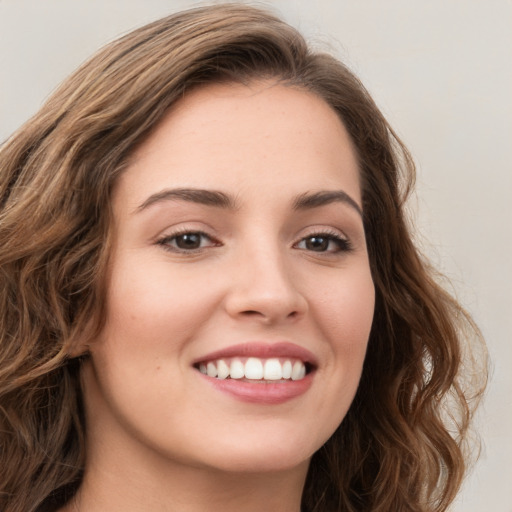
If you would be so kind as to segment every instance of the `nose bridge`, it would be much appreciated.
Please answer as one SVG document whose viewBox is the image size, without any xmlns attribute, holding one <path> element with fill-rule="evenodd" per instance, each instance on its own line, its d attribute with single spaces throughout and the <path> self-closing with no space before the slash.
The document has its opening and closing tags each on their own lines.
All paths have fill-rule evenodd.
<svg viewBox="0 0 512 512">
<path fill-rule="evenodd" d="M 297 286 L 297 282 L 293 279 L 292 270 L 287 255 L 288 248 L 277 240 L 272 241 L 267 238 L 264 242 L 258 237 L 247 244 L 237 255 L 236 271 L 230 295 L 229 306 L 231 314 L 258 317 L 267 321 L 296 317 L 306 310 L 306 302 Z"/>
</svg>

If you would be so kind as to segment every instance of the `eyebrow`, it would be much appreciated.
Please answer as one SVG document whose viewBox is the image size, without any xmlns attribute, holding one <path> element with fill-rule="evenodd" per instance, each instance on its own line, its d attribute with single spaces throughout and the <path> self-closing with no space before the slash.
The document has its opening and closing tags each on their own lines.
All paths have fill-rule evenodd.
<svg viewBox="0 0 512 512">
<path fill-rule="evenodd" d="M 220 191 L 199 189 L 180 188 L 178 189 L 167 189 L 154 194 L 148 198 L 137 208 L 136 212 L 141 211 L 159 202 L 171 200 L 179 200 L 184 201 L 228 209 L 236 209 L 236 202 L 232 197 Z"/>
<path fill-rule="evenodd" d="M 177 189 L 166 189 L 151 195 L 136 209 L 136 213 L 142 211 L 159 202 L 167 201 L 178 200 L 233 210 L 237 209 L 237 204 L 235 198 L 221 191 L 190 188 L 179 188 Z M 345 192 L 341 190 L 334 190 L 332 191 L 322 191 L 311 193 L 307 192 L 296 197 L 293 203 L 293 210 L 306 210 L 316 208 L 338 202 L 344 203 L 351 207 L 362 217 L 363 213 L 361 207 Z"/>
<path fill-rule="evenodd" d="M 359 215 L 363 218 L 363 211 L 356 201 L 345 192 L 341 190 L 334 190 L 332 191 L 321 191 L 313 193 L 305 193 L 298 196 L 295 200 L 293 206 L 294 210 L 305 210 L 319 207 L 338 202 L 346 204 L 356 210 Z"/>
</svg>

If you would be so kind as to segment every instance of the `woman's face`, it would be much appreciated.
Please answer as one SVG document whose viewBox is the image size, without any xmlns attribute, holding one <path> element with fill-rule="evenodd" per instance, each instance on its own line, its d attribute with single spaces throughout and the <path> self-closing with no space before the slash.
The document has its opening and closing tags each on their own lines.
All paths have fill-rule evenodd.
<svg viewBox="0 0 512 512">
<path fill-rule="evenodd" d="M 90 347 L 91 358 L 84 368 L 84 379 L 90 460 L 100 461 L 121 454 L 124 461 L 143 463 L 147 460 L 227 471 L 273 471 L 307 466 L 309 458 L 332 434 L 346 414 L 358 386 L 374 309 L 374 289 L 370 272 L 361 213 L 361 195 L 356 157 L 346 131 L 335 113 L 318 97 L 298 89 L 266 82 L 249 85 L 210 85 L 192 92 L 179 102 L 138 150 L 117 185 L 113 196 L 114 240 L 108 285 L 106 326 Z"/>
</svg>

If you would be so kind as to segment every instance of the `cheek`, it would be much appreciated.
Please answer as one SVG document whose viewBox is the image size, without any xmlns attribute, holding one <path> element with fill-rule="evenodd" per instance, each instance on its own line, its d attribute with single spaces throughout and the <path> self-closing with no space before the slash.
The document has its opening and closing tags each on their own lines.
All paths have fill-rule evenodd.
<svg viewBox="0 0 512 512">
<path fill-rule="evenodd" d="M 330 340 L 333 350 L 357 354 L 365 351 L 373 319 L 375 300 L 375 291 L 369 268 L 364 267 L 357 272 L 351 271 L 341 279 L 333 280 L 324 293 L 318 294 L 315 303 L 316 315 L 321 318 L 318 323 L 323 330 L 326 338 Z"/>
<path fill-rule="evenodd" d="M 125 344 L 130 342 L 142 351 L 160 343 L 172 349 L 196 329 L 200 324 L 208 319 L 215 307 L 216 299 L 214 290 L 205 286 L 192 279 L 188 275 L 170 274 L 168 266 L 148 263 L 148 265 L 133 265 L 129 271 L 129 266 L 119 264 L 111 278 L 108 298 L 107 331 L 117 338 L 123 339 Z M 203 285 L 199 294 L 197 287 Z"/>
<path fill-rule="evenodd" d="M 341 417 L 346 413 L 358 386 L 366 353 L 374 313 L 375 295 L 374 287 L 369 269 L 362 268 L 360 272 L 352 272 L 337 286 L 330 286 L 322 296 L 318 296 L 315 307 L 314 315 L 317 319 L 316 325 L 322 330 L 322 337 L 325 341 L 325 357 L 328 362 L 326 368 L 327 377 L 331 384 L 333 410 L 339 410 Z"/>
<path fill-rule="evenodd" d="M 186 410 L 188 406 L 186 402 L 187 366 L 183 364 L 187 357 L 187 350 L 196 331 L 209 317 L 213 300 L 211 296 L 194 293 L 189 279 L 180 279 L 169 275 L 169 266 L 151 264 L 137 265 L 118 259 L 109 283 L 107 321 L 101 334 L 91 349 L 92 358 L 95 371 L 87 386 L 88 393 L 89 411 L 102 411 L 101 421 L 111 426 L 113 433 L 120 424 L 123 431 L 135 432 L 134 436 L 151 445 L 156 438 L 164 446 L 170 430 L 179 429 L 173 414 L 174 409 Z M 90 381 L 98 382 L 94 387 Z"/>
<path fill-rule="evenodd" d="M 323 359 L 327 363 L 319 369 L 321 379 L 325 384 L 320 391 L 321 397 L 316 404 L 312 415 L 315 419 L 315 428 L 324 436 L 321 440 L 325 442 L 342 422 L 349 409 L 357 390 L 360 380 L 373 318 L 375 293 L 369 269 L 363 269 L 358 273 L 352 273 L 344 279 L 336 279 L 341 283 L 337 286 L 330 285 L 325 287 L 323 293 L 315 294 L 315 299 L 311 299 L 312 309 L 312 317 L 316 319 L 315 324 L 321 331 L 321 337 L 324 341 L 323 346 Z"/>
</svg>

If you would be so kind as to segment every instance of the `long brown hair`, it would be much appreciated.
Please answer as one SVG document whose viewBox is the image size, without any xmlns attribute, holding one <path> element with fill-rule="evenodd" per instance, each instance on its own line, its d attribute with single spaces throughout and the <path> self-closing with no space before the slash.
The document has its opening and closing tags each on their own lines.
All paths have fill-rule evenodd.
<svg viewBox="0 0 512 512">
<path fill-rule="evenodd" d="M 71 76 L 34 117 L 6 142 L 0 151 L 0 509 L 6 512 L 29 512 L 54 509 L 64 504 L 78 489 L 85 461 L 85 432 L 79 380 L 80 358 L 72 358 L 74 343 L 98 332 L 103 322 L 105 269 L 109 258 L 110 194 L 135 148 L 149 135 L 171 106 L 194 86 L 217 81 L 245 82 L 269 77 L 319 95 L 337 112 L 348 131 L 358 154 L 362 182 L 365 231 L 376 293 L 375 315 L 360 386 L 348 414 L 330 440 L 313 456 L 303 496 L 303 511 L 444 511 L 455 496 L 465 471 L 464 447 L 472 412 L 486 381 L 486 361 L 478 331 L 462 308 L 436 282 L 435 275 L 415 248 L 404 216 L 404 202 L 414 182 L 414 167 L 408 152 L 394 133 L 359 80 L 341 62 L 325 54 L 312 52 L 297 31 L 267 12 L 247 6 L 226 4 L 189 10 L 151 23 L 108 45 Z M 480 367 L 473 353 L 480 349 Z"/>
</svg>

